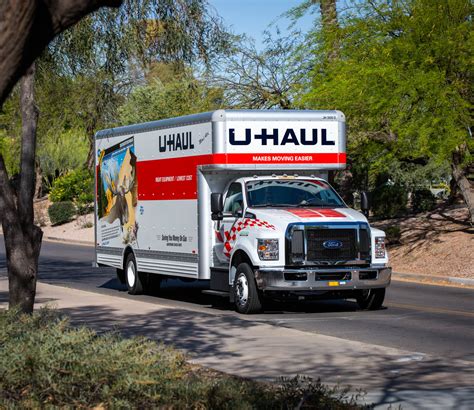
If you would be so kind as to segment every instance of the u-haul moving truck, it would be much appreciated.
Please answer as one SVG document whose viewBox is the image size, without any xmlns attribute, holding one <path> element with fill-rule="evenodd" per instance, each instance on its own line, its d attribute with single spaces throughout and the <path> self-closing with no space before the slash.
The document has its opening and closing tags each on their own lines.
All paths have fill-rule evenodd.
<svg viewBox="0 0 474 410">
<path fill-rule="evenodd" d="M 126 283 L 130 294 L 142 293 L 165 278 L 176 277 L 210 281 L 210 292 L 228 294 L 241 314 L 260 311 L 265 297 L 296 297 L 324 296 L 356 299 L 362 308 L 375 309 L 381 307 L 391 275 L 384 243 L 385 232 L 370 227 L 364 215 L 348 207 L 325 179 L 329 170 L 343 169 L 346 163 L 345 118 L 340 111 L 218 111 L 99 131 L 96 136 L 96 264 L 115 267 L 120 280 Z"/>
</svg>

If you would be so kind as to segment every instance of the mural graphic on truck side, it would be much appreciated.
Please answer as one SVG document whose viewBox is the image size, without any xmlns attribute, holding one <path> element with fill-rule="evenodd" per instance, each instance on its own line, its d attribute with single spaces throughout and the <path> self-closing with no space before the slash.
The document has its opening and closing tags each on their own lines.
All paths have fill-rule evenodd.
<svg viewBox="0 0 474 410">
<path fill-rule="evenodd" d="M 110 228 L 101 229 L 101 241 L 103 245 L 120 236 L 124 244 L 137 243 L 138 224 L 136 220 L 136 208 L 138 200 L 138 186 L 136 168 L 137 158 L 135 154 L 134 139 L 133 137 L 99 152 L 97 175 L 97 185 L 98 189 L 97 196 L 99 222 L 101 223 L 101 228 L 110 223 Z M 119 227 L 117 230 L 112 227 Z"/>
</svg>

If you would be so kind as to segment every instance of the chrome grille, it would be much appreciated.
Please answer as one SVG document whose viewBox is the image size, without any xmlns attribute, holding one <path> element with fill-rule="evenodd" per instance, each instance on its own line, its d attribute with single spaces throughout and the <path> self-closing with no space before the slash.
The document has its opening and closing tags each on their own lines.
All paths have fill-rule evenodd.
<svg viewBox="0 0 474 410">
<path fill-rule="evenodd" d="M 371 251 L 370 229 L 367 223 L 310 224 L 291 224 L 288 228 L 286 236 L 287 265 L 309 265 L 320 266 L 347 264 L 356 264 L 357 266 L 370 263 Z M 342 247 L 335 249 L 329 249 L 322 244 L 327 241 L 337 241 L 341 242 Z M 302 247 L 304 248 L 303 254 Z"/>
<path fill-rule="evenodd" d="M 356 247 L 357 233 L 355 229 L 306 229 L 307 245 L 307 261 L 330 261 L 353 260 L 357 258 L 357 249 Z M 327 241 L 339 241 L 342 243 L 342 247 L 338 249 L 326 249 L 323 244 Z"/>
</svg>

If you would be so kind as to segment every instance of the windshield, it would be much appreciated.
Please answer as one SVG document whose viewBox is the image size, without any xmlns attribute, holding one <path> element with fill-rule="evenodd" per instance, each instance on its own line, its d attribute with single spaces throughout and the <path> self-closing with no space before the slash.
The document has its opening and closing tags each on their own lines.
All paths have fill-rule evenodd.
<svg viewBox="0 0 474 410">
<path fill-rule="evenodd" d="M 248 205 L 251 207 L 325 207 L 330 208 L 345 207 L 345 205 L 336 192 L 325 181 L 313 180 L 258 180 L 245 183 L 248 194 Z"/>
</svg>

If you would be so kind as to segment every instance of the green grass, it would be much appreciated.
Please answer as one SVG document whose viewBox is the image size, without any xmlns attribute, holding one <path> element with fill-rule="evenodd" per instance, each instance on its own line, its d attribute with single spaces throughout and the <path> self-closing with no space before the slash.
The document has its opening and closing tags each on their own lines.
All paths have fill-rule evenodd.
<svg viewBox="0 0 474 410">
<path fill-rule="evenodd" d="M 117 334 L 98 334 L 86 327 L 74 328 L 54 310 L 44 309 L 30 316 L 21 315 L 16 312 L 0 311 L 0 408 L 54 408 L 58 407 L 77 408 L 152 408 L 156 407 L 206 409 L 287 409 L 298 408 L 351 409 L 358 408 L 354 397 L 348 395 L 346 390 L 330 389 L 310 379 L 298 378 L 282 380 L 275 384 L 264 384 L 223 374 L 187 363 L 184 356 L 176 350 L 143 338 L 126 339 Z"/>
</svg>

